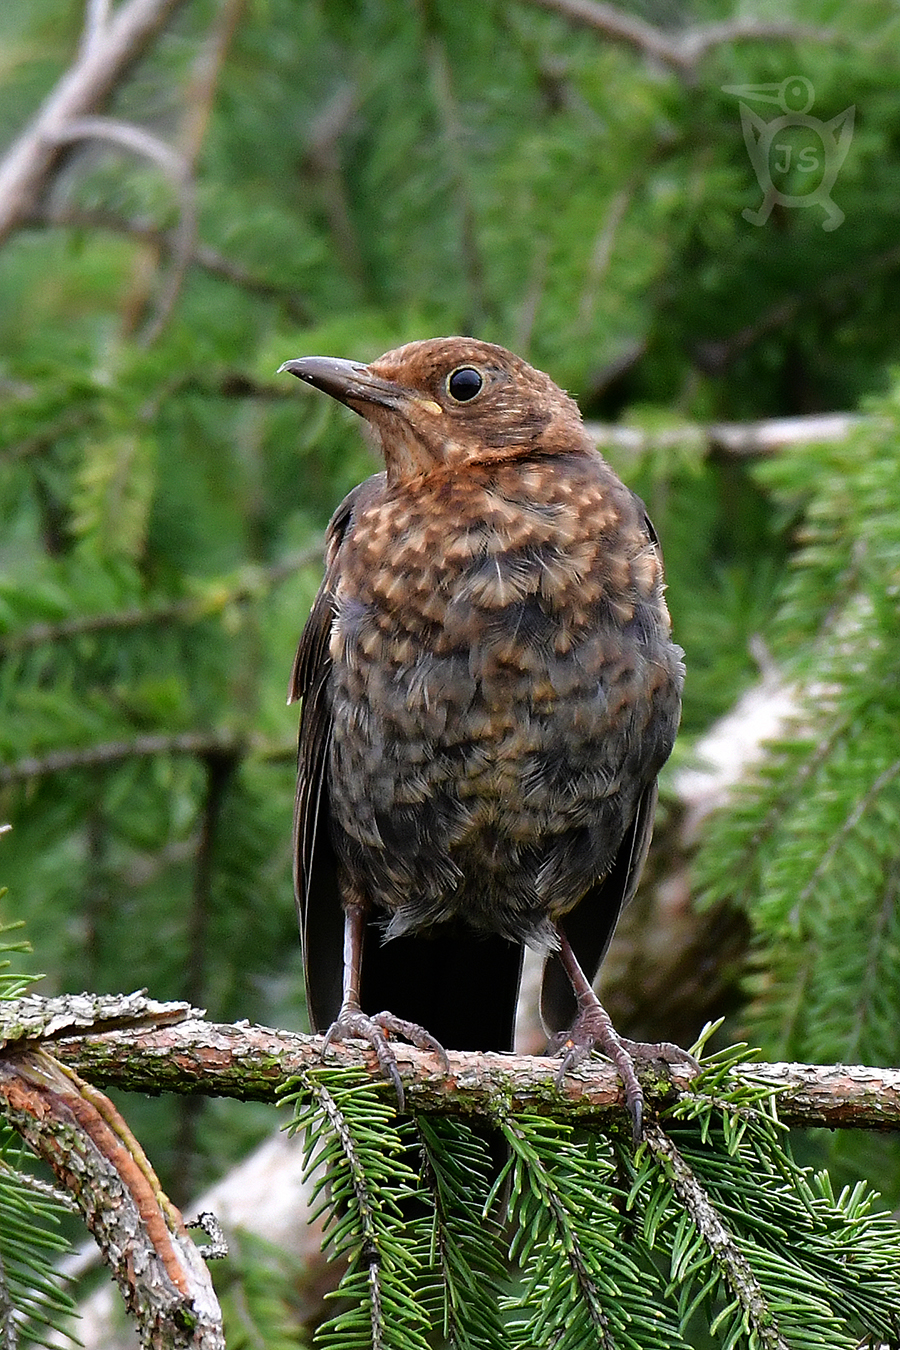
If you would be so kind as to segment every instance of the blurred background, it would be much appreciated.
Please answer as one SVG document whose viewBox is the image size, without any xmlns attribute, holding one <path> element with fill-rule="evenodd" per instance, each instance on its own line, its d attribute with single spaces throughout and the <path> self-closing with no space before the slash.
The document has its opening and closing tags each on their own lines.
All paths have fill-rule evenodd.
<svg viewBox="0 0 900 1350">
<path fill-rule="evenodd" d="M 24 920 L 42 993 L 147 989 L 156 998 L 188 998 L 215 1018 L 305 1027 L 289 853 L 297 714 L 284 703 L 293 651 L 318 583 L 324 524 L 344 493 L 377 466 L 352 415 L 274 371 L 301 353 L 369 359 L 407 339 L 466 332 L 511 347 L 571 391 L 616 470 L 644 497 L 664 545 L 675 634 L 688 653 L 683 732 L 667 772 L 651 866 L 605 971 L 606 1001 L 621 1032 L 691 1041 L 708 1017 L 727 1015 L 723 1036 L 749 1039 L 771 1058 L 897 1064 L 900 1006 L 900 14 L 892 0 L 624 1 L 619 8 L 580 0 L 119 0 L 3 0 L 0 26 L 0 816 L 15 826 L 0 842 L 1 920 Z M 275 1110 L 234 1103 L 125 1099 L 124 1111 L 177 1202 L 223 1173 L 279 1122 Z M 900 1195 L 900 1157 L 890 1140 L 807 1138 L 797 1150 Z M 524 1018 L 521 1044 L 538 1048 L 536 1027 Z"/>
</svg>

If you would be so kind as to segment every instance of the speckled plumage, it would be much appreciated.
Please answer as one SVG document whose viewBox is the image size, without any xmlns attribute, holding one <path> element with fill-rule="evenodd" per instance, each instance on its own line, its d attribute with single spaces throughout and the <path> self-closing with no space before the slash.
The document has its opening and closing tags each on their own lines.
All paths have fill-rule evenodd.
<svg viewBox="0 0 900 1350">
<path fill-rule="evenodd" d="M 366 415 L 380 437 L 387 468 L 348 495 L 329 527 L 326 574 L 298 650 L 290 696 L 303 698 L 297 819 L 298 898 L 305 931 L 307 969 L 319 959 L 310 940 L 311 915 L 337 900 L 385 927 L 388 948 L 403 935 L 434 944 L 445 933 L 477 945 L 481 934 L 517 950 L 523 942 L 553 953 L 565 915 L 593 977 L 623 906 L 634 890 L 649 840 L 657 773 L 671 751 L 680 712 L 682 653 L 671 641 L 658 542 L 641 504 L 604 462 L 585 432 L 576 406 L 549 378 L 498 347 L 458 337 L 411 344 L 363 368 L 312 357 L 286 367 Z M 559 1030 L 576 1004 L 551 957 L 544 1006 L 552 1029 Z M 311 971 L 311 1013 L 318 1026 L 338 1016 L 340 985 Z M 446 377 L 460 366 L 480 372 L 485 384 L 478 396 L 459 405 L 449 394 Z M 397 1012 L 418 1021 L 399 988 Z M 478 998 L 478 991 L 455 989 L 449 998 Z"/>
</svg>

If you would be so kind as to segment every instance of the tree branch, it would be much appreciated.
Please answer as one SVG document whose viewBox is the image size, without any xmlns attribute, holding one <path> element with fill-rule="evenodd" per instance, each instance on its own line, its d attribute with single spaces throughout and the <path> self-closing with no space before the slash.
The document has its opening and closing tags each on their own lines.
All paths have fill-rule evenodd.
<svg viewBox="0 0 900 1350">
<path fill-rule="evenodd" d="M 755 1275 L 752 1267 L 695 1174 L 669 1138 L 658 1126 L 650 1124 L 645 1132 L 648 1148 L 666 1168 L 672 1180 L 673 1189 L 698 1230 L 702 1233 L 729 1287 L 743 1308 L 756 1343 L 764 1350 L 790 1350 L 777 1329 L 765 1294 Z"/>
<path fill-rule="evenodd" d="M 610 449 L 637 456 L 649 449 L 663 449 L 693 441 L 704 448 L 706 453 L 738 458 L 771 455 L 788 446 L 842 441 L 868 419 L 862 414 L 836 412 L 769 419 L 750 423 L 686 424 L 656 431 L 645 431 L 636 427 L 606 424 L 592 421 L 586 423 L 587 430 L 601 450 Z"/>
<path fill-rule="evenodd" d="M 0 786 L 69 771 L 73 769 L 103 767 L 130 759 L 169 754 L 205 755 L 210 754 L 240 754 L 248 748 L 248 739 L 228 732 L 204 731 L 189 731 L 178 733 L 149 734 L 124 741 L 105 742 L 52 752 L 42 757 L 25 757 L 12 764 L 0 766 Z"/>
<path fill-rule="evenodd" d="M 55 1056 L 95 1083 L 140 1092 L 204 1093 L 248 1100 L 275 1101 L 280 1083 L 300 1070 L 314 1071 L 322 1065 L 322 1038 L 249 1025 L 206 1023 L 180 1005 L 163 1005 L 167 1024 L 152 1028 L 115 1029 L 101 1032 L 61 1030 L 41 1038 Z M 394 1048 L 410 1106 L 417 1111 L 439 1114 L 480 1114 L 490 1118 L 498 1096 L 518 1110 L 584 1122 L 625 1118 L 621 1084 L 611 1064 L 595 1058 L 568 1075 L 558 1090 L 554 1084 L 558 1064 L 544 1057 L 451 1051 L 449 1076 L 432 1055 L 396 1042 Z M 900 1129 L 900 1069 L 747 1062 L 734 1071 L 740 1076 L 770 1086 L 777 1097 L 779 1117 L 788 1125 L 807 1127 Z M 687 1066 L 671 1067 L 661 1063 L 642 1075 L 649 1102 L 660 1105 L 691 1089 L 696 1074 Z M 329 1048 L 327 1063 L 366 1068 L 375 1082 L 382 1081 L 373 1053 L 343 1042 Z M 5 1017 L 15 1018 L 15 1002 L 0 1007 L 0 1035 Z"/>
<path fill-rule="evenodd" d="M 142 1345 L 157 1350 L 224 1350 L 220 1312 L 211 1280 L 179 1214 L 163 1194 L 151 1166 L 113 1103 L 37 1045 L 8 1048 L 0 1058 L 0 1104 L 8 1121 L 52 1169 L 60 1183 L 75 1198 L 140 1328 Z"/>
<path fill-rule="evenodd" d="M 643 55 L 666 65 L 682 77 L 692 75 L 699 62 L 712 48 L 731 42 L 779 39 L 823 43 L 845 42 L 849 39 L 831 30 L 812 28 L 790 22 L 741 18 L 689 28 L 674 36 L 633 15 L 625 13 L 599 0 L 531 0 L 536 4 L 561 16 L 577 25 L 587 27 L 607 38 L 628 45 Z"/>
<path fill-rule="evenodd" d="M 118 632 L 160 624 L 200 622 L 220 614 L 227 606 L 258 598 L 300 569 L 322 559 L 322 540 L 306 548 L 290 554 L 268 567 L 251 567 L 243 569 L 238 581 L 230 587 L 224 584 L 209 594 L 103 613 L 72 616 L 54 623 L 38 623 L 24 629 L 0 635 L 0 654 L 107 632 Z"/>
<path fill-rule="evenodd" d="M 120 216 L 111 211 L 100 208 L 87 209 L 74 206 L 49 205 L 34 208 L 22 223 L 30 226 L 81 229 L 101 229 L 138 240 L 175 256 L 180 242 L 177 231 L 163 229 L 148 220 Z M 308 325 L 311 321 L 309 309 L 291 288 L 254 276 L 239 263 L 200 241 L 195 241 L 187 263 L 262 298 L 274 300 L 283 305 L 288 316 L 300 325 Z"/>
<path fill-rule="evenodd" d="M 69 123 L 99 109 L 123 75 L 162 28 L 182 0 L 126 0 L 107 23 L 89 24 L 88 37 L 72 67 L 65 73 L 32 122 L 0 163 L 0 244 L 33 211 L 47 179 L 64 148 L 64 139 Z"/>
</svg>

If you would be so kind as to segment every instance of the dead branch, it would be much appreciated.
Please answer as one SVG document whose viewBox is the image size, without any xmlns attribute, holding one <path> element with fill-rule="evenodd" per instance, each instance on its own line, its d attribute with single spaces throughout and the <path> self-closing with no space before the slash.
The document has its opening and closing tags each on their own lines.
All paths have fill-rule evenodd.
<svg viewBox="0 0 900 1350">
<path fill-rule="evenodd" d="M 21 1045 L 0 1055 L 0 1104 L 7 1119 L 53 1171 L 58 1181 L 76 1200 L 140 1330 L 142 1345 L 153 1350 L 224 1350 L 220 1310 L 207 1269 L 186 1230 L 181 1216 L 164 1196 L 152 1168 L 121 1116 L 107 1098 L 39 1046 Z"/>
<path fill-rule="evenodd" d="M 643 20 L 598 0 L 531 0 L 536 4 L 561 16 L 577 25 L 589 28 L 607 38 L 631 47 L 643 55 L 668 67 L 683 78 L 692 75 L 702 58 L 715 47 L 733 42 L 779 40 L 824 43 L 846 42 L 850 40 L 831 30 L 811 28 L 791 22 L 741 18 L 689 28 L 677 34 L 670 34 Z"/>
<path fill-rule="evenodd" d="M 649 431 L 636 427 L 588 422 L 586 428 L 601 450 L 613 450 L 635 457 L 649 450 L 659 450 L 694 443 L 706 454 L 721 454 L 730 458 L 746 458 L 772 455 L 786 447 L 846 440 L 853 430 L 868 420 L 863 414 L 833 412 L 771 419 L 746 423 L 719 423 L 703 426 L 690 423 Z"/>
<path fill-rule="evenodd" d="M 105 23 L 102 9 L 93 8 L 91 23 L 74 64 L 65 73 L 32 122 L 0 163 L 0 244 L 27 218 L 37 203 L 48 178 L 64 148 L 67 129 L 75 119 L 82 118 L 101 107 L 123 75 L 139 57 L 183 0 L 126 0 Z"/>
</svg>

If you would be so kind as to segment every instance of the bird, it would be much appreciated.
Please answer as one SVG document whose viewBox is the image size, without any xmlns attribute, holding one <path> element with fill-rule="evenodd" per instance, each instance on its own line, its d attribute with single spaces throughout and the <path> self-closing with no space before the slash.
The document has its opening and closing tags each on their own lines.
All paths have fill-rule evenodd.
<svg viewBox="0 0 900 1350">
<path fill-rule="evenodd" d="M 357 1037 L 369 1043 L 404 1104 L 392 1036 L 446 1057 L 446 1049 L 511 1051 L 524 947 L 544 955 L 541 1014 L 551 1050 L 561 1057 L 557 1081 L 597 1048 L 617 1065 L 635 1140 L 641 1138 L 644 1104 L 635 1059 L 685 1054 L 667 1043 L 643 1047 L 620 1037 L 592 987 L 622 910 L 634 894 L 649 847 L 661 768 L 672 750 L 680 717 L 685 653 L 672 639 L 659 540 L 640 499 L 623 483 L 595 447 L 575 402 L 550 377 L 499 345 L 461 335 L 409 342 L 368 363 L 311 355 L 279 367 L 364 417 L 380 447 L 385 468 L 350 491 L 327 528 L 324 577 L 302 633 L 291 676 L 288 701 L 301 703 L 294 837 L 295 883 L 310 1022 L 327 1042 Z"/>
</svg>

